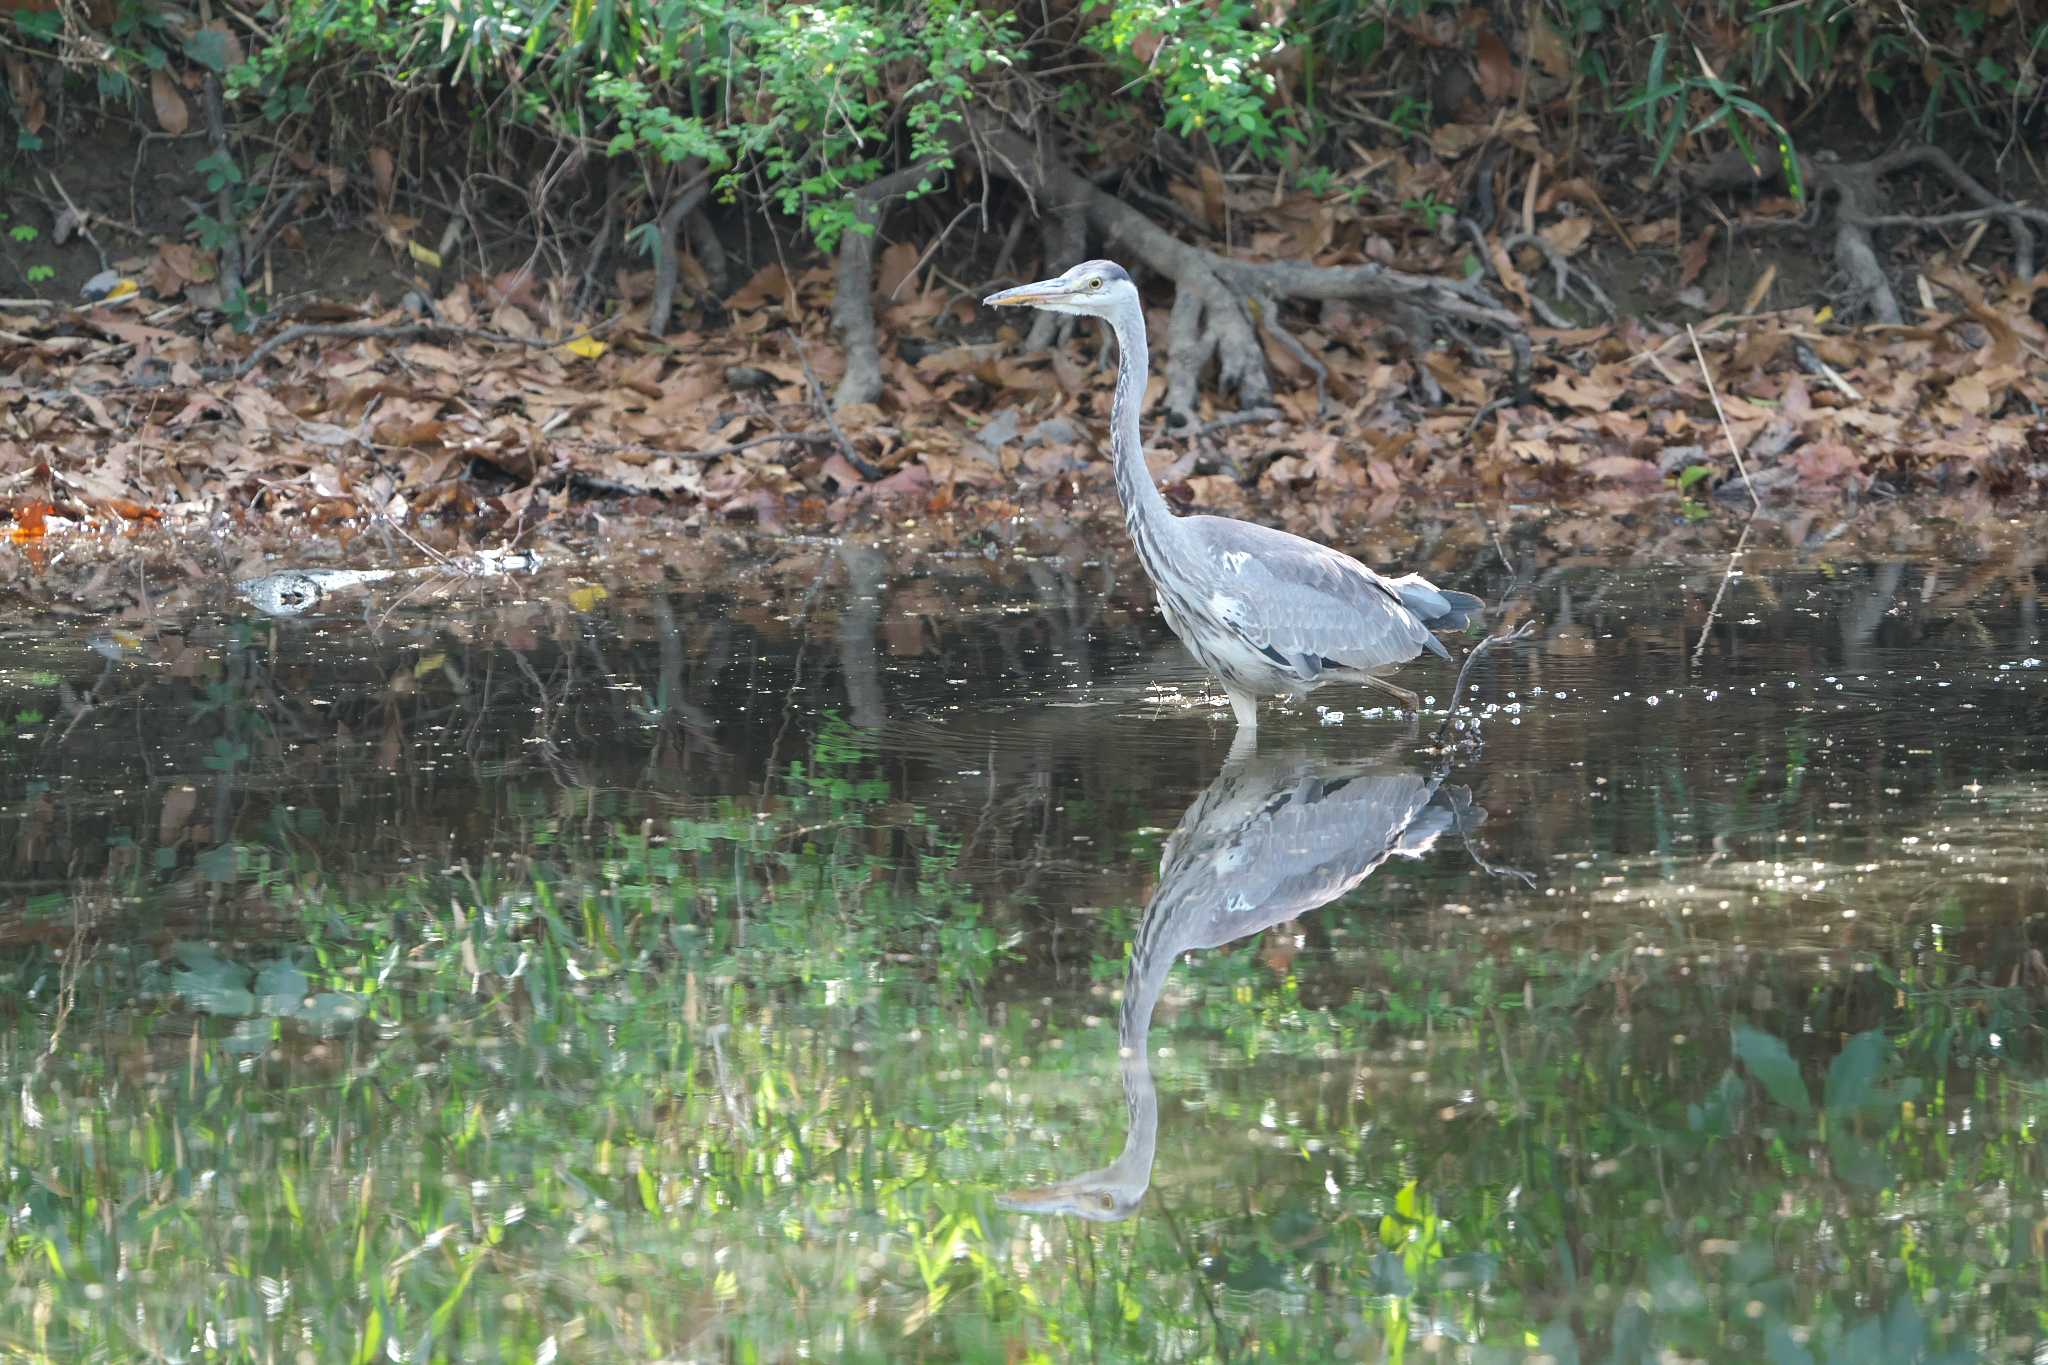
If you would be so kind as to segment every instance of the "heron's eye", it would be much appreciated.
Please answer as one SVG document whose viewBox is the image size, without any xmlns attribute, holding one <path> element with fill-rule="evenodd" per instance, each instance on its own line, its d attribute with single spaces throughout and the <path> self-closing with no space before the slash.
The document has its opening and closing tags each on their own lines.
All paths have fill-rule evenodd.
<svg viewBox="0 0 2048 1365">
<path fill-rule="evenodd" d="M 1099 277 L 1091 277 L 1086 287 L 1091 291 L 1099 291 L 1103 286 L 1103 280 Z"/>
</svg>

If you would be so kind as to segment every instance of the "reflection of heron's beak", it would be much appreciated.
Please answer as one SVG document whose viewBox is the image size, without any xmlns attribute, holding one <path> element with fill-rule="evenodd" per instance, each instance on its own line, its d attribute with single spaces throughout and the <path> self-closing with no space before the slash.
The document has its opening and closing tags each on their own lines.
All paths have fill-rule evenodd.
<svg viewBox="0 0 2048 1365">
<path fill-rule="evenodd" d="M 1018 1188 L 999 1193 L 996 1197 L 997 1206 L 1005 1211 L 1039 1215 L 1069 1214 L 1093 1221 L 1120 1221 L 1130 1215 L 1130 1208 L 1120 1208 L 1116 1197 L 1088 1177 Z"/>
<path fill-rule="evenodd" d="M 982 301 L 985 306 L 1001 307 L 1010 306 L 1026 306 L 1063 301 L 1069 292 L 1057 280 L 1040 282 L 1016 287 L 989 295 Z"/>
</svg>

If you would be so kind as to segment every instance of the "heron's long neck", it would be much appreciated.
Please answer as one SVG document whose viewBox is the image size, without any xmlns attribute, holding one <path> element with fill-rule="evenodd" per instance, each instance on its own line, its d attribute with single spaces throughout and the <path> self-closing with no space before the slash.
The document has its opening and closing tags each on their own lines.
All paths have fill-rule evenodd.
<svg viewBox="0 0 2048 1365">
<path fill-rule="evenodd" d="M 1177 521 L 1154 482 L 1142 451 L 1140 416 L 1148 374 L 1148 351 L 1143 314 L 1133 307 L 1109 319 L 1118 346 L 1119 366 L 1113 401 L 1111 444 L 1115 481 L 1126 512 L 1126 523 L 1149 572 L 1163 543 L 1178 535 Z"/>
</svg>

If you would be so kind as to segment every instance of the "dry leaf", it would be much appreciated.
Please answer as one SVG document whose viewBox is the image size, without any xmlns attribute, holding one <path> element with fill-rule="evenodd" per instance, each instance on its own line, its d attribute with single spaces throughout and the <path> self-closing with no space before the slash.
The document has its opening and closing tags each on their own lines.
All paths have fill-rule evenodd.
<svg viewBox="0 0 2048 1365">
<path fill-rule="evenodd" d="M 391 152 L 383 147 L 374 145 L 368 151 L 367 156 L 380 205 L 388 207 L 392 201 L 395 185 L 395 161 Z"/>
<path fill-rule="evenodd" d="M 1514 97 L 1518 83 L 1518 75 L 1513 58 L 1505 44 L 1489 26 L 1479 33 L 1475 46 L 1475 59 L 1480 89 L 1488 102 L 1494 104 L 1505 103 Z"/>
<path fill-rule="evenodd" d="M 1562 36 L 1540 9 L 1531 8 L 1529 44 L 1531 55 L 1536 65 L 1548 75 L 1560 81 L 1569 80 L 1574 72 L 1570 48 Z"/>
<path fill-rule="evenodd" d="M 190 121 L 189 108 L 167 69 L 159 68 L 151 74 L 150 87 L 153 108 L 160 127 L 164 132 L 174 137 L 183 135 L 188 129 Z"/>
</svg>

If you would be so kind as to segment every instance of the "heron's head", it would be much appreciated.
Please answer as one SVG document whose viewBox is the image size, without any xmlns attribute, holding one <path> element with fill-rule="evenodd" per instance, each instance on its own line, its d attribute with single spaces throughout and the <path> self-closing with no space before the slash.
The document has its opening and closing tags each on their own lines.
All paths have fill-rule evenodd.
<svg viewBox="0 0 2048 1365">
<path fill-rule="evenodd" d="M 1057 277 L 997 292 L 982 300 L 987 307 L 1026 306 L 1068 314 L 1108 316 L 1122 307 L 1137 305 L 1138 294 L 1130 277 L 1122 267 L 1105 259 L 1080 263 Z"/>
<path fill-rule="evenodd" d="M 1117 1222 L 1130 1218 L 1142 1201 L 1149 1186 L 1149 1179 L 1133 1182 L 1125 1179 L 1112 1167 L 1073 1179 L 1012 1190 L 997 1195 L 997 1206 L 1008 1211 L 1042 1215 L 1068 1215 L 1095 1222 Z"/>
</svg>

